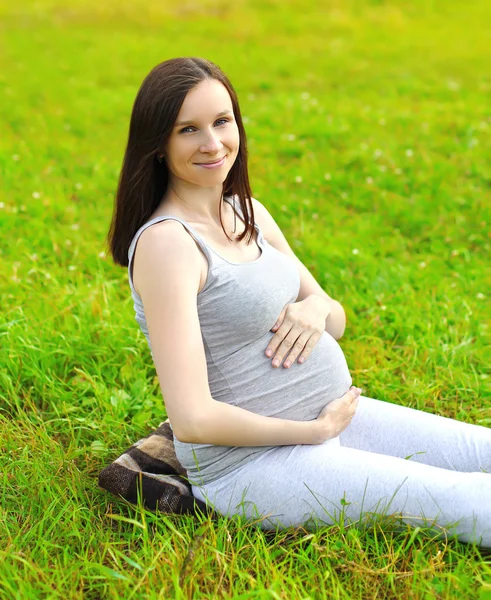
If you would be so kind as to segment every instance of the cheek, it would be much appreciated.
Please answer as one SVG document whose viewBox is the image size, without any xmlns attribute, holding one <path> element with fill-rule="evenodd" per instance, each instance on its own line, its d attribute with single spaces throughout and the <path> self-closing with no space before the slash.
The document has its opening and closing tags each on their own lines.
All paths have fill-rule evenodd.
<svg viewBox="0 0 491 600">
<path fill-rule="evenodd" d="M 238 150 L 240 146 L 240 138 L 239 133 L 237 128 L 235 128 L 235 130 L 231 132 L 229 136 L 227 136 L 227 145 L 232 148 L 233 148 L 235 152 L 238 152 Z"/>
<path fill-rule="evenodd" d="M 235 138 L 237 147 L 239 147 L 240 143 L 240 135 L 239 130 L 236 124 L 233 130 L 234 138 Z"/>
<path fill-rule="evenodd" d="M 171 164 L 178 170 L 186 166 L 187 163 L 189 163 L 195 151 L 194 147 L 191 147 L 191 145 L 184 143 L 175 144 L 171 151 Z"/>
</svg>

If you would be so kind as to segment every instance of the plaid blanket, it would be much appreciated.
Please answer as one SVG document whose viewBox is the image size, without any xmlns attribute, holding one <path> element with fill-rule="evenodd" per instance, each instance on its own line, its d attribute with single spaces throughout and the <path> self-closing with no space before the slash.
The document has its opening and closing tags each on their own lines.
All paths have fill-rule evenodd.
<svg viewBox="0 0 491 600">
<path fill-rule="evenodd" d="M 175 453 L 173 432 L 167 418 L 158 428 L 136 442 L 100 472 L 98 480 L 99 486 L 113 494 L 122 497 L 131 503 L 137 504 L 139 492 L 143 505 L 148 509 L 167 513 L 196 515 L 200 511 L 206 515 L 211 515 L 214 520 L 218 517 L 217 513 L 202 501 L 193 496 L 191 485 L 187 479 L 186 471 L 179 462 Z"/>
</svg>

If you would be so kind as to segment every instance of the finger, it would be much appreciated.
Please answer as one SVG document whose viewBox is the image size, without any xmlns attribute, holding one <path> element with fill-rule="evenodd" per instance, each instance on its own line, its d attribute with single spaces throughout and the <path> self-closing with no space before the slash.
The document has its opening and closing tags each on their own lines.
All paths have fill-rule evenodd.
<svg viewBox="0 0 491 600">
<path fill-rule="evenodd" d="M 283 321 L 284 323 L 283 316 L 280 316 L 273 327 L 271 329 L 272 332 L 277 332 L 278 328 L 282 325 Z"/>
<path fill-rule="evenodd" d="M 284 338 L 281 343 L 278 347 L 272 362 L 273 367 L 279 367 L 281 364 L 284 358 L 292 349 L 301 332 L 299 329 L 294 327 L 290 331 Z"/>
<path fill-rule="evenodd" d="M 358 390 L 360 389 L 353 386 L 348 390 L 347 394 L 350 407 L 354 401 L 358 398 L 359 394 Z"/>
<path fill-rule="evenodd" d="M 309 332 L 304 331 L 298 338 L 294 344 L 283 365 L 285 368 L 289 368 L 295 361 L 302 351 L 303 352 L 311 336 Z"/>
<path fill-rule="evenodd" d="M 357 397 L 349 406 L 352 412 L 351 417 L 352 419 L 356 411 L 358 406 L 359 400 Z"/>
<path fill-rule="evenodd" d="M 316 345 L 321 337 L 322 334 L 315 333 L 311 335 L 302 352 L 298 360 L 301 365 L 310 355 L 313 349 Z"/>
<path fill-rule="evenodd" d="M 292 324 L 286 321 L 284 321 L 278 330 L 275 334 L 271 339 L 265 351 L 266 356 L 270 357 L 274 355 L 284 339 L 288 334 L 292 328 Z"/>
<path fill-rule="evenodd" d="M 288 307 L 284 307 L 280 313 L 274 325 L 271 329 L 271 331 L 276 331 L 284 319 L 284 318 L 286 312 L 286 308 Z"/>
</svg>

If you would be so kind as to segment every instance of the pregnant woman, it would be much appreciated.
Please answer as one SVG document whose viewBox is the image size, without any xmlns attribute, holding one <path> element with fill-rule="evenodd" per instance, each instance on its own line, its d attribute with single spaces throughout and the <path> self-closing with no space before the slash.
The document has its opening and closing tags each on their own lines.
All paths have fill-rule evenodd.
<svg viewBox="0 0 491 600">
<path fill-rule="evenodd" d="M 127 267 L 136 317 L 150 347 L 173 432 L 177 457 L 187 472 L 194 495 L 225 515 L 259 519 L 262 529 L 293 526 L 312 528 L 340 521 L 362 523 L 372 514 L 395 514 L 404 523 L 434 527 L 442 535 L 455 535 L 462 541 L 491 546 L 491 429 L 462 422 L 360 395 L 361 390 L 355 387 L 338 340 L 345 330 L 345 314 L 341 305 L 326 294 L 291 249 L 278 226 L 264 205 L 252 197 L 248 176 L 246 136 L 235 91 L 224 73 L 214 63 L 198 58 L 176 58 L 157 65 L 143 81 L 132 110 L 128 142 L 118 188 L 109 239 L 114 262 Z"/>
</svg>

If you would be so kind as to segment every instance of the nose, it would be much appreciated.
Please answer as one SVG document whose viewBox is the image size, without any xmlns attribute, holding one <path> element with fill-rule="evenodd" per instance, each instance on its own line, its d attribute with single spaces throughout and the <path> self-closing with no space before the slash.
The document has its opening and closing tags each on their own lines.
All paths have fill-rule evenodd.
<svg viewBox="0 0 491 600">
<path fill-rule="evenodd" d="M 217 133 L 213 131 L 210 131 L 205 134 L 206 138 L 205 143 L 200 146 L 200 152 L 205 153 L 217 153 L 222 149 L 223 145 Z"/>
</svg>

